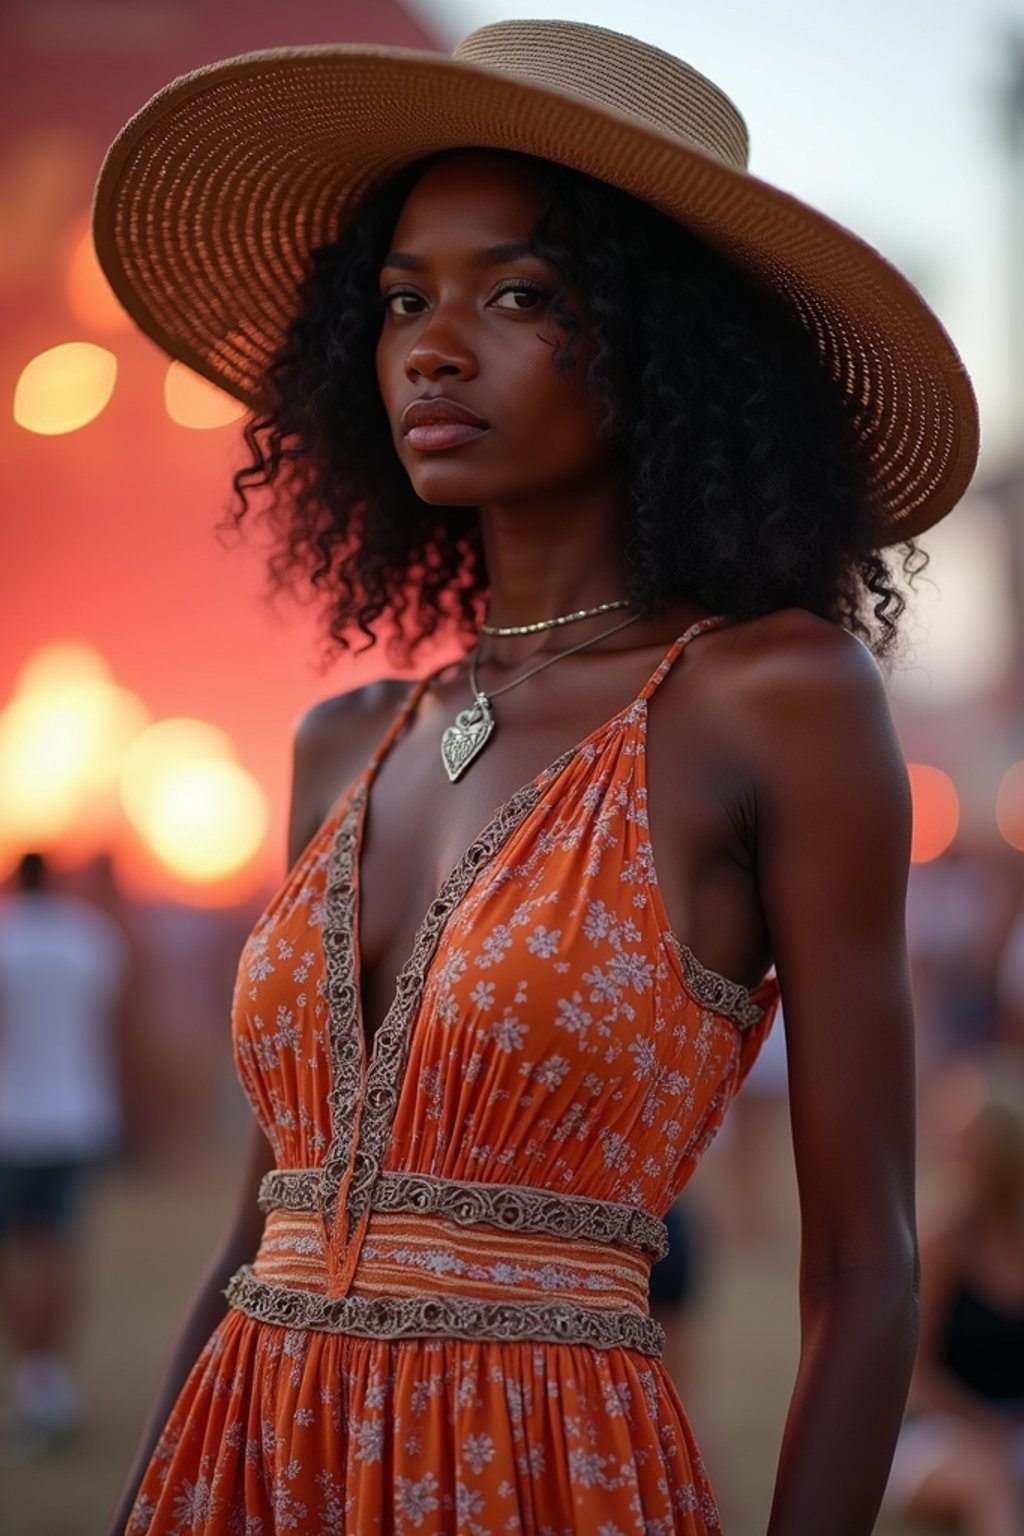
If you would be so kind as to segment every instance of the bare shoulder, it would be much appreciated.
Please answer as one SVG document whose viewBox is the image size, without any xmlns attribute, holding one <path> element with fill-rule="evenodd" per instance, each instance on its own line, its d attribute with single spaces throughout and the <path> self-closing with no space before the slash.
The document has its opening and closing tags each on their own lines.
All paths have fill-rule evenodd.
<svg viewBox="0 0 1024 1536">
<path fill-rule="evenodd" d="M 866 646 L 843 628 L 804 610 L 788 609 L 722 632 L 718 674 L 722 697 L 730 713 L 730 736 L 758 788 L 764 830 L 779 816 L 808 828 L 830 824 L 842 812 L 844 822 L 868 835 L 889 837 L 893 847 L 901 847 L 906 839 L 910 808 L 906 768 L 880 667 Z"/>
<path fill-rule="evenodd" d="M 824 746 L 857 743 L 861 750 L 875 742 L 891 753 L 894 735 L 886 687 L 878 662 L 865 645 L 845 629 L 808 611 L 792 607 L 711 634 L 707 686 L 715 692 L 718 708 L 728 712 L 735 735 L 759 756 L 776 751 L 781 744 L 799 745 L 805 750 L 819 740 Z"/>
<path fill-rule="evenodd" d="M 294 735 L 293 777 L 289 840 L 290 856 L 294 859 L 349 784 L 362 772 L 385 734 L 393 718 L 414 684 L 408 680 L 381 679 L 320 701 L 305 712 L 299 720 Z"/>
<path fill-rule="evenodd" d="M 305 712 L 299 720 L 295 734 L 296 759 L 313 777 L 340 780 L 360 772 L 413 685 L 411 681 L 390 678 L 375 681 L 320 701 Z"/>
<path fill-rule="evenodd" d="M 884 685 L 878 663 L 866 646 L 846 629 L 805 609 L 789 608 L 725 628 L 713 635 L 719 655 L 719 665 L 733 685 L 754 697 L 782 697 L 840 689 L 884 696 Z"/>
<path fill-rule="evenodd" d="M 315 756 L 371 731 L 378 722 L 389 719 L 408 694 L 413 684 L 408 680 L 385 678 L 323 699 L 308 709 L 300 718 L 296 727 L 295 740 L 305 753 Z"/>
</svg>

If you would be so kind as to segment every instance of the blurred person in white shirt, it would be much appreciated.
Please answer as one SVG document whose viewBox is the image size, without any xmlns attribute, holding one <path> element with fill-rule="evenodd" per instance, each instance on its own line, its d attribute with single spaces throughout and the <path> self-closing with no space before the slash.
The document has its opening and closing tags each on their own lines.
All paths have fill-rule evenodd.
<svg viewBox="0 0 1024 1536">
<path fill-rule="evenodd" d="M 0 1321 L 8 1335 L 13 1357 L 2 1453 L 15 1456 L 42 1449 L 74 1427 L 80 1415 L 79 1393 L 65 1356 L 76 1302 L 75 1238 L 82 1193 L 89 1171 L 117 1150 L 122 1128 L 118 1039 L 118 1024 L 129 968 L 128 944 L 114 920 L 91 904 L 49 888 L 47 865 L 41 854 L 27 853 L 19 864 L 14 892 L 0 899 Z"/>
</svg>

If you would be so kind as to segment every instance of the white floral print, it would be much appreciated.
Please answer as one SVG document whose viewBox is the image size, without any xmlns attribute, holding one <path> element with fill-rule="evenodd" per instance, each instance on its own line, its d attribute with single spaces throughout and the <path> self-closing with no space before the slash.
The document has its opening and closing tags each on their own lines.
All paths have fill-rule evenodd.
<svg viewBox="0 0 1024 1536">
<path fill-rule="evenodd" d="M 769 1017 L 750 1030 L 714 1000 L 721 997 L 671 936 L 658 885 L 648 822 L 645 779 L 646 699 L 683 647 L 675 646 L 642 695 L 534 784 L 491 858 L 477 861 L 424 962 L 393 1074 L 368 1095 L 359 1076 L 333 1096 L 342 1129 L 388 1121 L 384 1168 L 495 1185 L 523 1185 L 663 1213 L 690 1175 L 756 1051 Z M 719 1521 L 700 1458 L 661 1365 L 628 1350 L 522 1342 L 369 1338 L 274 1327 L 232 1310 L 203 1352 L 160 1440 L 128 1526 L 130 1536 L 573 1536 L 719 1536 Z M 323 960 L 332 848 L 356 799 L 344 796 L 254 930 L 241 959 L 232 1015 L 239 1075 L 283 1169 L 321 1169 L 339 1134 L 330 1110 L 339 1061 L 367 1064 L 366 1043 L 351 1037 L 357 1015 L 329 988 Z M 482 1251 L 453 1267 L 451 1252 L 419 1240 L 392 1256 L 410 1294 L 428 1294 L 434 1275 L 462 1286 L 537 1287 L 557 1299 L 580 1276 L 562 1264 Z M 373 1237 L 339 1222 L 293 1242 L 293 1254 L 321 1249 L 331 1286 L 359 1288 L 361 1255 L 373 1253 Z M 589 1279 L 596 1304 L 607 1281 L 596 1266 Z M 358 878 L 358 848 L 353 844 L 348 891 Z"/>
</svg>

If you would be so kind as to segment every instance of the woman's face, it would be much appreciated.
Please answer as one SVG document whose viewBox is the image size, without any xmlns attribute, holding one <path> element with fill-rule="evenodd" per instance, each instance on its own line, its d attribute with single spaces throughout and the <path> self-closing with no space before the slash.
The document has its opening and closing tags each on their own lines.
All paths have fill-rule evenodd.
<svg viewBox="0 0 1024 1536">
<path fill-rule="evenodd" d="M 444 160 L 426 171 L 405 200 L 379 279 L 385 309 L 376 355 L 378 385 L 391 426 L 395 448 L 417 495 L 428 504 L 468 506 L 519 501 L 610 473 L 608 445 L 597 437 L 597 412 L 586 384 L 588 348 L 585 317 L 573 367 L 558 373 L 553 356 L 562 336 L 548 316 L 546 299 L 560 283 L 559 272 L 526 247 L 543 202 L 526 169 L 500 155 L 473 151 Z M 460 406 L 471 418 L 463 423 L 429 419 L 456 415 Z"/>
</svg>

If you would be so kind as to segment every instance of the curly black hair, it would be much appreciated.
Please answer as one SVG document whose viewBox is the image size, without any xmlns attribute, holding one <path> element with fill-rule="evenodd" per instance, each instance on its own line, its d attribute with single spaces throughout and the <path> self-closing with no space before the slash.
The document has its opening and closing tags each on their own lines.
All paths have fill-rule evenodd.
<svg viewBox="0 0 1024 1536">
<path fill-rule="evenodd" d="M 904 604 L 891 557 L 878 548 L 883 528 L 869 496 L 867 466 L 847 397 L 820 362 L 814 340 L 779 299 L 667 216 L 616 188 L 551 162 L 513 154 L 530 168 L 544 199 L 531 244 L 562 276 L 547 310 L 563 334 L 553 365 L 571 368 L 582 327 L 569 298 L 582 299 L 593 343 L 587 378 L 629 492 L 623 527 L 628 596 L 636 610 L 654 615 L 682 597 L 738 620 L 797 605 L 845 626 L 883 655 L 892 649 Z M 420 644 L 440 631 L 475 633 L 488 586 L 476 508 L 427 505 L 415 494 L 396 454 L 375 377 L 375 350 L 383 315 L 377 280 L 403 201 L 436 154 L 407 167 L 367 197 L 337 241 L 315 250 L 296 314 L 266 376 L 271 406 L 244 426 L 250 460 L 233 475 L 235 526 L 247 515 L 252 491 L 270 491 L 259 507 L 276 537 L 269 570 L 274 589 L 297 587 L 310 579 L 323 596 L 328 637 L 344 649 L 358 631 L 370 646 L 385 631 L 391 655 L 406 665 Z M 902 574 L 911 581 L 927 561 L 909 539 L 902 546 Z"/>
</svg>

